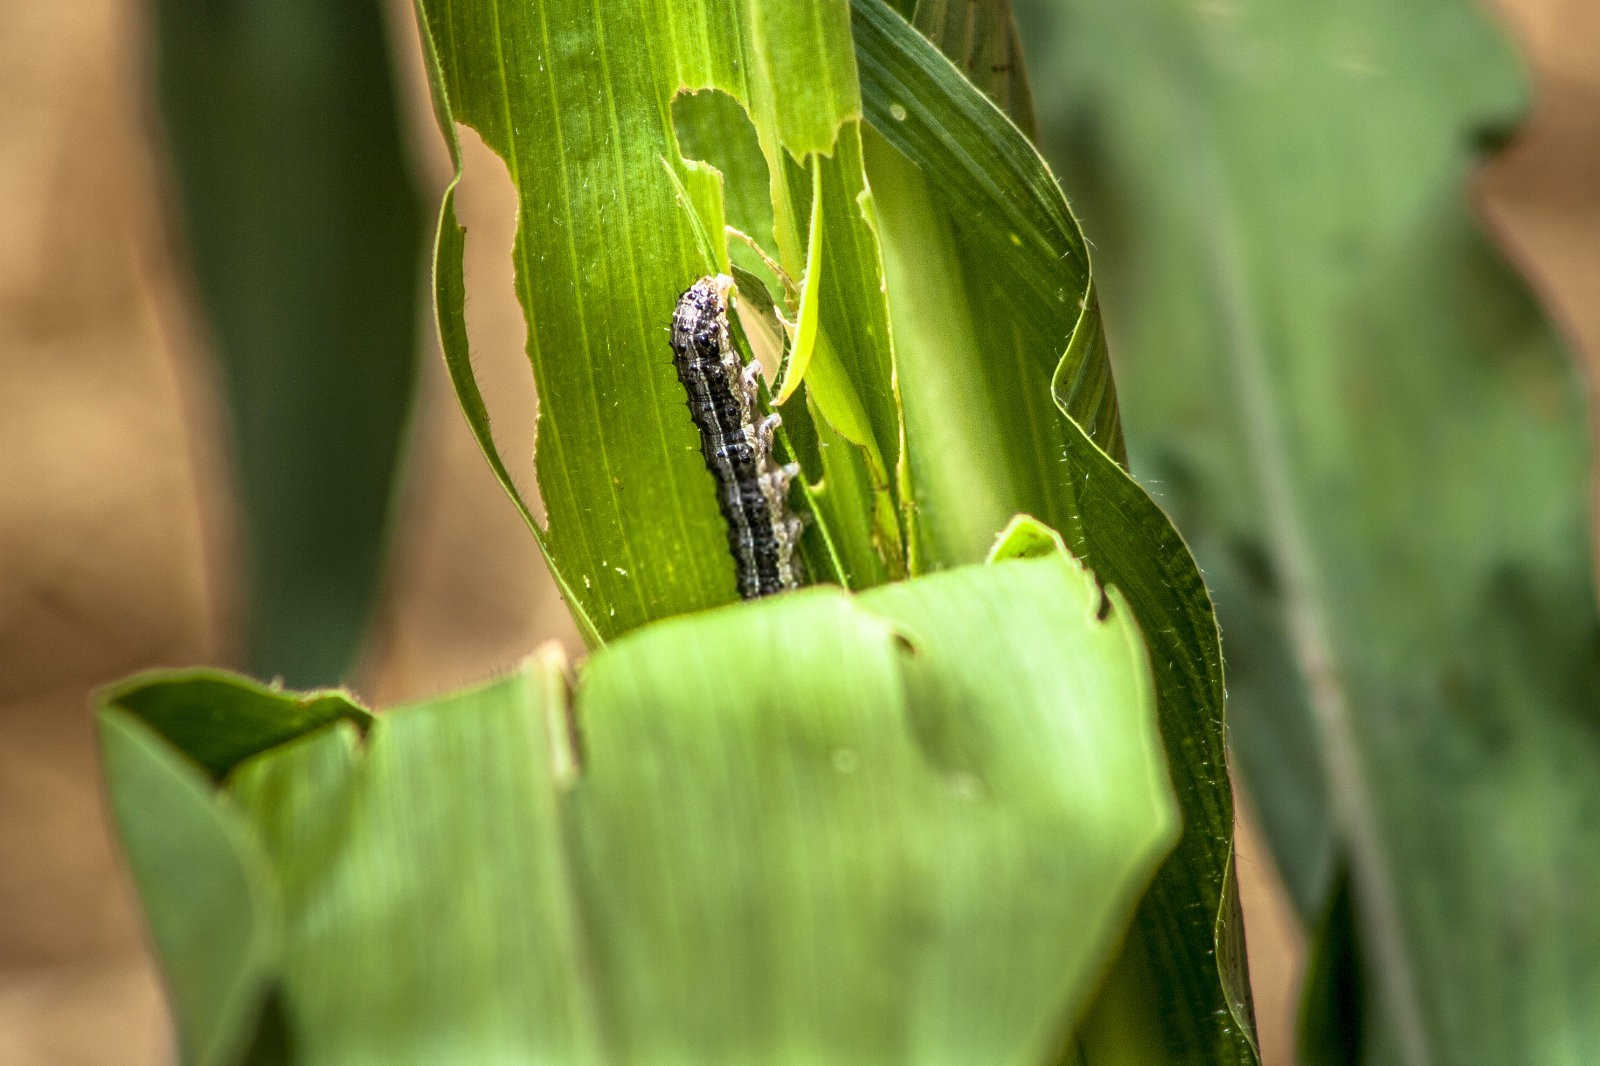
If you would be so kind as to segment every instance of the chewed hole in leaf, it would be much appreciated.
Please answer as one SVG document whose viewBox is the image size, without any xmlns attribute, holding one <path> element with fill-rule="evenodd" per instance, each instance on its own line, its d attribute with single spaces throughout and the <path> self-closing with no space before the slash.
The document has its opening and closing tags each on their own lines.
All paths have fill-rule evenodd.
<svg viewBox="0 0 1600 1066">
<path fill-rule="evenodd" d="M 454 197 L 458 219 L 466 231 L 464 265 L 466 284 L 465 319 L 474 370 L 488 408 L 494 438 L 522 495 L 542 519 L 543 515 L 532 460 L 534 442 L 532 438 L 538 407 L 527 354 L 528 324 L 518 296 L 513 254 L 518 215 L 518 193 L 504 161 L 470 126 L 458 125 L 462 154 L 462 174 Z"/>
<path fill-rule="evenodd" d="M 771 255 L 775 250 L 774 215 L 770 194 L 769 173 L 754 127 L 742 105 L 733 97 L 716 89 L 696 92 L 680 92 L 672 101 L 672 117 L 681 155 L 686 159 L 708 164 L 722 174 L 725 223 L 750 236 Z M 777 305 L 782 306 L 783 284 L 755 249 L 738 240 L 727 242 L 732 263 L 760 279 Z"/>
</svg>

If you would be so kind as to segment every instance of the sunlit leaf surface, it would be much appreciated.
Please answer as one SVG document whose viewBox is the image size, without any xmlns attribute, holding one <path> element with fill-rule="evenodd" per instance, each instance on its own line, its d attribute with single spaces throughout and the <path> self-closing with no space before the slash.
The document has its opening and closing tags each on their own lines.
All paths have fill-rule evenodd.
<svg viewBox="0 0 1600 1066">
<path fill-rule="evenodd" d="M 870 585 L 894 572 L 900 551 L 894 490 L 899 438 L 881 283 L 868 219 L 860 205 L 859 99 L 847 8 L 841 3 L 505 3 L 498 0 L 424 0 L 417 4 L 442 128 L 454 144 L 457 122 L 472 126 L 506 162 L 522 209 L 514 254 L 540 411 L 535 464 L 549 524 L 542 529 L 523 508 L 590 642 L 615 636 L 645 622 L 732 599 L 735 580 L 713 491 L 673 369 L 665 331 L 678 295 L 698 277 L 727 267 L 726 260 L 708 261 L 696 228 L 720 249 L 725 203 L 748 204 L 763 190 L 768 204 L 762 220 L 739 219 L 793 278 L 803 274 L 811 191 L 820 180 L 826 215 L 821 286 L 846 286 L 843 294 L 819 305 L 822 334 L 814 361 L 847 359 L 791 418 L 821 412 L 823 431 L 844 434 L 880 502 L 844 515 L 825 496 L 815 518 L 846 545 L 851 584 Z M 461 234 L 450 192 L 445 199 L 436 262 L 437 304 L 446 357 L 480 442 L 493 450 L 485 408 L 471 380 L 460 273 Z M 758 148 L 743 154 L 739 188 L 725 195 L 715 172 L 686 164 L 674 121 L 676 96 L 708 89 L 726 93 L 739 107 L 676 112 L 686 122 L 717 121 L 684 140 L 715 149 L 723 126 L 743 126 Z"/>
</svg>

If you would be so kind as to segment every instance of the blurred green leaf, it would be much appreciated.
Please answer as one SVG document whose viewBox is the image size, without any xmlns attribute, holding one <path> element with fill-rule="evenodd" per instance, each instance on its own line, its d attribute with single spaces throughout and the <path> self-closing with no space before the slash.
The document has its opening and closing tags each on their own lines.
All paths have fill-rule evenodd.
<svg viewBox="0 0 1600 1066">
<path fill-rule="evenodd" d="M 215 795 L 213 783 L 192 762 L 179 756 L 149 723 L 114 702 L 103 702 L 99 720 L 100 743 L 112 814 L 139 894 L 175 1012 L 178 1043 L 184 1062 L 198 1066 L 226 1066 L 239 1061 L 254 1030 L 264 997 L 280 965 L 280 910 L 268 861 L 251 829 L 228 798 Z M 238 695 L 212 687 L 214 716 L 232 726 L 231 707 L 242 700 L 248 705 L 255 693 L 241 687 Z M 159 681 L 150 678 L 147 685 L 186 688 L 185 680 Z M 243 732 L 254 732 L 247 709 Z"/>
<path fill-rule="evenodd" d="M 1123 442 L 1085 244 L 1058 185 L 1025 137 L 918 34 L 876 0 L 860 0 L 854 21 L 864 108 L 875 135 L 868 138 L 868 167 L 879 215 L 907 427 L 907 447 L 921 539 L 914 558 L 926 569 L 984 558 L 1013 512 L 1027 512 L 1054 528 L 1102 581 L 1122 591 L 1145 636 L 1155 672 L 1159 717 L 1184 818 L 1184 837 L 1153 885 L 1112 981 L 1131 993 L 1105 1008 L 1137 1012 L 1090 1028 L 1101 1036 L 1078 1050 L 1083 1062 L 1124 1061 L 1129 1031 L 1140 1031 L 1153 1056 L 1175 1062 L 1254 1062 L 1253 1023 L 1236 892 L 1231 880 L 1233 815 L 1223 736 L 1223 683 L 1215 620 L 1198 569 L 1170 522 L 1116 461 Z"/>
<path fill-rule="evenodd" d="M 232 454 L 247 550 L 248 661 L 253 671 L 304 685 L 335 682 L 345 673 L 364 631 L 376 588 L 401 437 L 414 383 L 422 223 L 403 148 L 382 8 L 376 1 L 279 0 L 272 3 L 160 0 L 154 4 L 155 81 L 189 256 L 219 367 L 232 429 Z"/>
<path fill-rule="evenodd" d="M 1547 323 L 1470 218 L 1464 194 L 1477 140 L 1521 112 L 1524 89 L 1502 39 L 1466 0 L 1404 4 L 1042 4 L 1023 6 L 1043 120 L 1095 232 L 1138 465 L 1163 492 L 1214 578 L 1228 649 L 1233 738 L 1282 868 L 1305 915 L 1325 910 L 1336 849 L 1347 852 L 1365 976 L 1367 1062 L 1600 1062 L 1600 923 L 1583 887 L 1600 881 L 1600 720 L 1595 716 L 1600 660 L 1585 504 L 1588 473 L 1579 390 Z"/>
<path fill-rule="evenodd" d="M 184 804 L 250 828 L 239 850 L 268 857 L 244 879 L 283 924 L 283 952 L 271 956 L 294 1062 L 840 1061 L 1027 1064 L 1045 1061 L 1083 1009 L 1147 881 L 1178 832 L 1142 644 L 1127 608 L 1063 553 L 958 570 L 851 597 L 823 588 L 654 625 L 618 642 L 589 662 L 570 708 L 560 659 L 545 655 L 485 688 L 376 717 L 364 741 L 340 718 L 240 763 L 215 801 L 180 751 L 162 744 L 126 705 L 186 704 L 197 677 L 152 678 L 118 696 L 101 717 L 142 760 L 109 759 L 110 785 L 149 913 L 185 913 L 193 873 L 183 862 L 161 867 L 164 777 L 184 776 Z M 235 746 L 260 735 L 254 685 L 228 693 L 205 679 L 220 733 L 231 729 L 230 706 L 244 707 Z M 203 988 L 173 986 L 180 1019 L 207 1006 Z M 169 970 L 186 961 L 157 937 Z M 256 958 L 227 938 L 236 967 Z M 187 733 L 180 744 L 216 743 Z"/>
<path fill-rule="evenodd" d="M 1370 1009 L 1366 999 L 1373 990 L 1362 978 L 1363 964 L 1358 928 L 1348 871 L 1337 872 L 1324 914 L 1312 930 L 1301 998 L 1301 1014 L 1299 1024 L 1298 1055 L 1301 1066 L 1338 1066 L 1366 1061 L 1393 1061 L 1394 1048 L 1385 1049 L 1383 1059 L 1369 1057 L 1375 1052 L 1367 1046 L 1365 1019 Z"/>
</svg>

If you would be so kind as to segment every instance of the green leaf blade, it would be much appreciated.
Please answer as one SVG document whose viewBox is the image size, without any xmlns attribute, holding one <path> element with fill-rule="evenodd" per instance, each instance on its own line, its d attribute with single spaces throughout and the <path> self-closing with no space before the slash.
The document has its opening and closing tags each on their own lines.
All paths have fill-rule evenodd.
<svg viewBox="0 0 1600 1066">
<path fill-rule="evenodd" d="M 372 0 L 334 5 L 295 0 L 243 10 L 188 0 L 162 0 L 152 5 L 155 90 L 176 187 L 178 211 L 227 410 L 245 556 L 245 654 L 251 670 L 302 685 L 337 683 L 355 658 L 376 597 L 400 450 L 415 384 L 417 271 L 424 248 L 420 207 L 404 148 L 382 5 Z"/>
<path fill-rule="evenodd" d="M 499 683 L 380 716 L 362 737 L 346 718 L 333 718 L 243 760 L 214 798 L 191 769 L 204 808 L 229 811 L 262 864 L 246 880 L 277 899 L 283 938 L 260 973 L 277 991 L 284 1040 L 300 1063 L 483 1061 L 833 1061 L 867 1054 L 879 1062 L 1037 1062 L 1052 1052 L 1082 1013 L 1139 897 L 1178 831 L 1141 640 L 1116 594 L 1105 612 L 1093 578 L 1061 553 L 942 573 L 854 598 L 822 589 L 648 626 L 590 662 L 570 709 L 560 660 L 542 656 Z M 159 870 L 146 889 L 152 910 L 185 903 L 186 869 Z M 256 696 L 245 686 L 211 690 L 220 707 Z M 138 782 L 120 762 L 112 764 L 113 795 Z"/>
<path fill-rule="evenodd" d="M 175 1016 L 178 1044 L 185 1061 L 201 1066 L 230 1066 L 247 1047 L 276 971 L 280 948 L 280 916 L 270 868 L 246 821 L 225 800 L 219 802 L 211 782 L 134 713 L 102 700 L 97 723 L 111 811 L 141 901 Z"/>
<path fill-rule="evenodd" d="M 1042 519 L 1107 584 L 1121 590 L 1149 643 L 1163 733 L 1185 822 L 1184 835 L 1142 908 L 1114 981 L 1140 981 L 1149 1044 L 1176 1062 L 1256 1061 L 1248 981 L 1242 959 L 1227 949 L 1239 936 L 1236 892 L 1232 883 L 1232 807 L 1223 730 L 1224 689 L 1218 636 L 1209 596 L 1187 547 L 1160 509 L 1120 466 L 1121 428 L 1085 243 L 1055 181 L 1024 137 L 915 32 L 876 0 L 859 0 L 854 6 L 865 112 L 879 138 L 869 141 L 869 166 L 880 213 L 905 397 L 908 447 L 926 569 L 988 555 L 995 534 L 1019 511 Z M 1091 1062 L 1120 1053 L 1109 1044 L 1080 1050 Z"/>
<path fill-rule="evenodd" d="M 297 696 L 274 686 L 264 686 L 228 672 L 203 668 L 183 671 L 156 671 L 136 676 L 103 690 L 98 697 L 100 704 L 117 707 L 133 715 L 210 774 L 213 779 L 220 782 L 244 759 L 337 720 L 347 720 L 365 731 L 373 717 L 344 690 L 321 690 Z"/>
<path fill-rule="evenodd" d="M 1092 4 L 1034 5 L 1034 39 L 1060 47 L 1052 87 L 1037 96 L 1065 136 L 1054 147 L 1084 173 L 1133 441 L 1214 579 L 1228 652 L 1236 751 L 1284 873 L 1308 922 L 1323 913 L 1343 868 L 1361 944 L 1325 946 L 1346 971 L 1359 961 L 1368 1063 L 1582 1062 L 1600 1053 L 1593 1010 L 1573 1005 L 1571 990 L 1600 988 L 1600 927 L 1565 887 L 1597 879 L 1594 796 L 1575 767 L 1600 759 L 1590 708 L 1600 675 L 1583 486 L 1589 480 L 1579 391 L 1544 318 L 1474 224 L 1466 202 L 1475 140 L 1521 111 L 1525 90 L 1503 40 L 1471 4 L 1267 5 L 1227 18 L 1158 4 L 1121 5 L 1113 18 Z M 1340 1048 L 1308 1048 L 1308 1059 L 1339 1055 Z"/>
<path fill-rule="evenodd" d="M 859 119 L 859 105 L 846 9 L 839 3 L 718 5 L 682 3 L 516 5 L 482 1 L 418 4 L 443 131 L 453 141 L 456 121 L 471 125 L 507 163 L 521 206 L 514 256 L 540 410 L 535 460 L 549 528 L 534 530 L 591 639 L 606 639 L 652 619 L 731 600 L 735 585 L 710 477 L 699 458 L 664 334 L 679 292 L 718 265 L 706 262 L 676 191 L 696 179 L 676 181 L 659 166 L 682 167 L 671 105 L 677 93 L 715 87 L 745 107 L 764 157 L 779 258 L 794 272 L 804 260 L 803 201 L 790 192 L 785 161 L 835 152 L 841 129 Z M 440 288 L 439 323 L 459 389 L 470 372 L 460 292 L 453 282 Z M 502 469 L 481 405 L 463 388 L 464 404 L 490 460 Z M 441 227 L 439 276 L 456 272 L 442 260 L 460 253 L 452 222 Z M 721 219 L 704 219 L 704 229 L 720 241 Z"/>
</svg>

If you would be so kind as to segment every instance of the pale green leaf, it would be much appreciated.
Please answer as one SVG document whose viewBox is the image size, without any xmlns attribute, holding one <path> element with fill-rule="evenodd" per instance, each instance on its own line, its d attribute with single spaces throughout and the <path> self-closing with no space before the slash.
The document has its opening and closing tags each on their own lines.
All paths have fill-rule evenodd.
<svg viewBox="0 0 1600 1066">
<path fill-rule="evenodd" d="M 790 399 L 804 376 L 817 340 L 822 272 L 825 261 L 822 256 L 824 228 L 822 168 L 813 167 L 812 197 L 807 247 L 807 264 L 802 284 L 793 343 L 783 365 L 783 372 L 775 390 L 774 403 L 781 405 Z"/>
<path fill-rule="evenodd" d="M 100 744 L 111 809 L 162 968 L 183 1061 L 194 1066 L 226 1066 L 240 1061 L 256 1031 L 263 1004 L 280 967 L 279 915 L 274 880 L 266 857 L 246 822 L 228 798 L 217 795 L 208 776 L 133 712 L 108 701 L 98 717 Z M 258 732 L 251 706 L 256 693 L 245 687 L 233 691 L 208 688 L 208 713 L 226 729 L 236 728 L 231 709 L 242 705 L 239 741 Z M 181 677 L 164 682 L 148 677 L 141 689 L 186 688 Z"/>
<path fill-rule="evenodd" d="M 1035 1063 L 1048 1060 L 1083 1012 L 1148 880 L 1178 832 L 1142 642 L 1123 602 L 1060 552 L 899 583 L 856 598 L 822 589 L 653 625 L 616 643 L 587 664 L 571 707 L 559 660 L 545 655 L 488 687 L 377 716 L 363 738 L 341 717 L 248 759 L 233 771 L 214 809 L 246 814 L 249 852 L 265 853 L 271 873 L 251 872 L 285 931 L 273 971 L 294 1063 L 728 1062 Z M 180 862 L 140 882 L 147 909 L 183 913 L 191 874 Z M 149 776 L 114 763 L 109 783 L 117 802 L 139 798 Z M 163 853 L 161 838 L 135 830 L 125 836 L 136 867 Z M 234 696 L 211 686 L 221 733 Z M 163 745 L 158 758 L 176 767 L 183 757 Z"/>
</svg>

